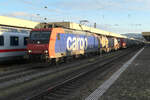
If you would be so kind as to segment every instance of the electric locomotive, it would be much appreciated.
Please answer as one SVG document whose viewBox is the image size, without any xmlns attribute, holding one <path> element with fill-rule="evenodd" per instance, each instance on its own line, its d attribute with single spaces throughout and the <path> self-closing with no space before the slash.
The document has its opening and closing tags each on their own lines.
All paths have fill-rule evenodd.
<svg viewBox="0 0 150 100">
<path fill-rule="evenodd" d="M 77 55 L 83 55 L 89 53 L 96 53 L 100 52 L 99 49 L 100 46 L 99 42 L 98 37 L 93 34 L 91 34 L 87 32 L 75 31 L 63 28 L 45 28 L 47 29 L 42 28 L 40 29 L 32 29 L 31 34 L 30 32 L 29 42 L 27 46 L 28 54 L 30 58 L 46 59 L 49 60 L 54 58 L 54 59 L 68 56 Z"/>
<path fill-rule="evenodd" d="M 75 24 L 76 27 L 75 27 L 70 23 L 66 22 L 62 23 L 64 22 L 56 24 L 42 23 L 30 32 L 29 40 L 28 43 L 27 47 L 28 53 L 29 58 L 33 60 L 36 59 L 40 59 L 48 61 L 54 60 L 55 61 L 60 58 L 64 58 L 64 59 L 69 56 L 87 55 L 92 54 L 100 54 L 104 52 L 109 52 L 112 50 L 117 50 L 126 46 L 125 42 L 122 37 L 115 37 L 108 32 L 97 29 L 84 27 L 78 24 Z M 67 28 L 69 27 L 74 27 L 72 28 Z M 120 40 L 118 43 L 118 39 Z M 82 29 L 85 28 L 85 30 Z"/>
</svg>

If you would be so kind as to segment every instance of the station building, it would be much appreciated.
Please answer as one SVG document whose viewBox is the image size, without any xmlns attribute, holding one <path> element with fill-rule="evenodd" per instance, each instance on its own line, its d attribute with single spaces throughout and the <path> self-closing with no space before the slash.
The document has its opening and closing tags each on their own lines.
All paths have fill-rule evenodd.
<svg viewBox="0 0 150 100">
<path fill-rule="evenodd" d="M 150 32 L 142 32 L 143 37 L 148 41 L 150 42 Z"/>
</svg>

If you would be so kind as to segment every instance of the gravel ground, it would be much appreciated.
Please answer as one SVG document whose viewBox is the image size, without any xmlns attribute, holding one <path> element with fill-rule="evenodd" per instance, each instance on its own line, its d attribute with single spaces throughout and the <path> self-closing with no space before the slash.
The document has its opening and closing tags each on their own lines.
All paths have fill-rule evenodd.
<svg viewBox="0 0 150 100">
<path fill-rule="evenodd" d="M 106 80 L 115 72 L 127 61 L 137 52 L 133 52 L 135 53 L 132 53 L 127 56 L 126 56 L 118 62 L 119 61 L 113 62 L 110 66 L 109 64 L 110 68 L 108 70 L 102 73 L 97 73 L 97 76 L 94 76 L 96 77 L 88 81 L 87 84 L 84 84 L 84 86 L 82 86 L 78 89 L 76 91 L 72 96 L 70 96 L 69 100 L 83 100 L 88 96 L 98 87 Z M 112 99 L 107 99 L 110 100 Z"/>
<path fill-rule="evenodd" d="M 79 60 L 77 60 L 72 63 L 72 62 L 60 65 L 59 67 L 61 68 L 59 69 L 58 69 L 57 73 L 45 75 L 44 75 L 46 73 L 47 73 L 52 70 L 48 69 L 50 70 L 45 70 L 43 73 L 43 71 L 39 73 L 36 73 L 39 75 L 43 74 L 43 75 L 45 76 L 43 76 L 36 78 L 35 74 L 32 75 L 33 77 L 34 75 L 35 79 L 32 79 L 32 78 L 30 74 L 30 78 L 27 73 L 27 77 L 23 76 L 21 77 L 23 78 L 12 79 L 10 83 L 10 81 L 7 81 L 7 85 L 5 81 L 4 85 L 2 82 L 2 87 L 0 87 L 2 92 L 0 93 L 1 97 L 5 97 L 7 98 L 9 94 L 9 98 L 11 96 L 16 98 L 16 95 L 18 95 L 18 90 L 20 94 L 20 96 L 26 97 L 26 95 L 22 93 L 25 93 L 28 89 L 28 91 L 33 89 L 34 87 L 35 89 L 36 90 L 40 89 L 36 87 L 42 87 L 41 84 L 48 84 L 44 87 L 50 86 L 50 82 L 51 84 L 55 82 L 57 78 L 54 77 L 59 76 L 63 76 L 59 74 L 64 74 L 64 71 L 59 70 L 62 69 L 65 67 L 68 69 L 68 73 L 69 71 L 70 70 L 66 67 L 69 66 L 67 67 L 72 67 L 74 68 L 70 68 L 74 72 L 73 70 L 75 70 L 85 66 L 86 68 L 85 64 L 86 65 L 93 62 L 93 61 L 97 61 L 97 59 L 99 59 L 98 61 L 102 60 L 104 60 L 100 58 L 105 58 L 105 57 L 107 58 L 113 55 L 106 56 L 107 55 L 102 55 L 104 56 L 98 56 L 85 59 Z M 114 55 L 119 53 L 123 51 L 119 51 L 113 54 Z M 69 77 L 67 74 L 68 78 L 69 78 L 70 75 L 74 73 L 70 73 Z M 32 91 L 36 93 L 39 91 L 34 91 Z M 55 81 L 54 79 L 52 80 L 51 78 L 55 78 Z M 29 92 L 26 93 L 31 95 L 31 93 L 27 93 Z M 57 68 L 55 68 L 55 66 L 53 70 Z M 61 79 L 65 79 L 63 78 L 61 77 Z M 42 68 L 38 69 L 41 70 L 41 69 Z M 13 85 L 11 84 L 14 83 Z M 5 88 L 3 87 L 6 86 Z M 19 76 L 21 76 L 20 74 Z M 21 84 L 18 84 L 19 83 Z"/>
<path fill-rule="evenodd" d="M 95 78 L 91 79 L 88 83 L 87 81 L 87 84 L 83 86 L 79 89 L 77 91 L 72 97 L 73 98 L 68 100 L 84 100 L 85 96 L 86 97 L 98 87 L 107 79 L 117 70 L 121 67 L 124 63 L 125 62 L 129 59 L 135 54 L 133 53 L 130 54 L 119 61 L 118 63 L 118 60 L 116 64 L 116 62 L 112 63 L 112 65 L 110 66 L 114 66 L 107 71 L 103 73 L 98 73 L 96 77 L 95 75 Z M 117 100 L 116 98 L 112 99 L 111 97 L 111 99 L 107 96 L 103 98 L 102 99 L 102 100 Z M 125 100 L 129 100 L 127 99 L 129 98 L 125 99 Z M 107 99 L 106 97 L 107 97 L 109 98 Z M 112 92 L 114 92 L 113 90 Z M 120 92 L 119 90 L 118 92 Z M 120 100 L 120 98 L 118 99 Z"/>
<path fill-rule="evenodd" d="M 138 56 L 128 68 L 119 78 L 111 87 L 99 100 L 150 100 L 150 47 L 146 47 L 143 52 Z"/>
</svg>

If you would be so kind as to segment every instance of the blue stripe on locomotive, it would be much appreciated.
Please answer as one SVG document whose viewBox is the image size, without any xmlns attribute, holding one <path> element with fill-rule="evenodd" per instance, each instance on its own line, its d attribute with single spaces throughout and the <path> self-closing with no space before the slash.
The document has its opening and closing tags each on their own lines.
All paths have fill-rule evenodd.
<svg viewBox="0 0 150 100">
<path fill-rule="evenodd" d="M 82 35 L 76 34 L 68 34 L 58 33 L 56 37 L 55 49 L 55 53 L 72 52 L 70 51 L 79 50 L 85 50 L 85 52 L 88 51 L 97 51 L 99 46 L 98 47 L 99 43 L 97 42 L 99 42 L 97 37 L 91 36 L 93 35 L 89 36 Z"/>
</svg>

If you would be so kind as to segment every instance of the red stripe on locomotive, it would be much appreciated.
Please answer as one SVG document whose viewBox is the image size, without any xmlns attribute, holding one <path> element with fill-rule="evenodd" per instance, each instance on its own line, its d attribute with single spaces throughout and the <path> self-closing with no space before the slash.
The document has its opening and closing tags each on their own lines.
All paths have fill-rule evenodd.
<svg viewBox="0 0 150 100">
<path fill-rule="evenodd" d="M 11 52 L 24 51 L 26 51 L 26 49 L 2 49 L 1 51 L 0 49 L 0 53 Z"/>
</svg>

